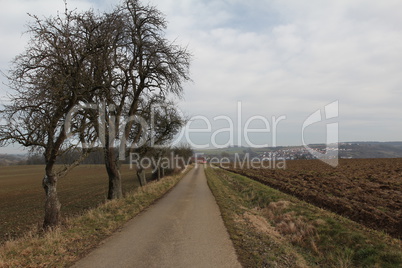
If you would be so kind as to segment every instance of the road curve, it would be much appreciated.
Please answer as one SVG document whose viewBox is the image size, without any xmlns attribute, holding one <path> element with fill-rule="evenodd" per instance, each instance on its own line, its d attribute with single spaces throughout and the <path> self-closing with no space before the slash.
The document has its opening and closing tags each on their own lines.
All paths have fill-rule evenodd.
<svg viewBox="0 0 402 268">
<path fill-rule="evenodd" d="M 232 243 L 225 227 L 215 200 L 207 184 L 203 166 L 199 165 L 186 175 L 172 191 L 147 210 L 132 220 L 119 232 L 114 235 L 86 257 L 75 264 L 73 268 L 112 267 L 217 267 L 242 267 L 239 263 Z"/>
</svg>

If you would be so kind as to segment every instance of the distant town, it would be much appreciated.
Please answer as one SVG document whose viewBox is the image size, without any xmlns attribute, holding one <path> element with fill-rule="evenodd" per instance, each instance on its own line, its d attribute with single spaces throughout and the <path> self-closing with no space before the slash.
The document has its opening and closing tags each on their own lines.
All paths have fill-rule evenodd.
<svg viewBox="0 0 402 268">
<path fill-rule="evenodd" d="M 195 155 L 204 160 L 214 158 L 227 158 L 233 161 L 237 155 L 242 160 L 246 155 L 251 159 L 259 159 L 263 161 L 278 160 L 314 159 L 315 157 L 304 146 L 256 148 L 232 146 L 230 147 L 221 149 L 195 150 Z M 331 155 L 336 154 L 341 159 L 364 158 L 402 158 L 402 142 L 347 142 L 338 144 L 337 148 L 327 148 L 324 144 L 310 145 L 309 147 L 318 153 L 325 154 L 329 151 L 334 150 Z M 34 156 L 26 154 L 0 154 L 0 166 L 34 164 L 43 164 L 38 155 Z M 99 159 L 91 159 L 91 164 L 99 163 Z"/>
<path fill-rule="evenodd" d="M 311 150 L 324 155 L 334 156 L 335 155 L 341 159 L 364 158 L 398 158 L 402 157 L 402 142 L 347 142 L 343 143 L 339 143 L 338 146 L 327 146 L 323 144 L 312 145 L 308 146 Z M 278 160 L 289 160 L 310 159 L 314 159 L 316 158 L 308 149 L 303 146 L 277 147 L 259 148 L 252 148 L 246 147 L 233 146 L 222 149 L 200 150 L 196 151 L 199 156 L 203 156 L 207 158 L 218 157 L 219 158 L 225 157 L 231 159 L 238 157 L 242 158 L 247 154 L 249 158 L 259 159 L 263 161 Z"/>
</svg>

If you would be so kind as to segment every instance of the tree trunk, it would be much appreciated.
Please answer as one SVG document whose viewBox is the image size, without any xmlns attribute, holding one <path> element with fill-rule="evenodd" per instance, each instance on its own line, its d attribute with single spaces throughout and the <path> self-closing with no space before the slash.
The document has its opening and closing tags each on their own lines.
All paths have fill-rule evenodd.
<svg viewBox="0 0 402 268">
<path fill-rule="evenodd" d="M 54 227 L 58 225 L 60 221 L 60 211 L 61 205 L 58 198 L 57 189 L 57 178 L 53 175 L 45 175 L 42 182 L 44 190 L 46 195 L 45 206 L 45 216 L 43 225 L 44 229 L 48 229 Z"/>
<path fill-rule="evenodd" d="M 108 199 L 110 200 L 122 198 L 122 186 L 120 173 L 118 165 L 114 156 L 113 148 L 109 148 L 108 150 L 105 150 L 105 164 L 109 179 Z"/>
<path fill-rule="evenodd" d="M 123 194 L 122 193 L 122 186 L 120 172 L 119 173 L 118 169 L 108 169 L 107 167 L 107 171 L 109 176 L 109 182 L 108 199 L 110 200 L 122 198 Z"/>
<path fill-rule="evenodd" d="M 141 187 L 145 186 L 146 184 L 146 174 L 145 170 L 141 169 L 138 169 L 137 172 L 137 177 L 139 181 Z"/>
<path fill-rule="evenodd" d="M 140 187 L 143 187 L 143 184 L 141 176 L 142 174 L 142 169 L 140 169 L 138 168 L 136 172 L 137 177 Z"/>
</svg>

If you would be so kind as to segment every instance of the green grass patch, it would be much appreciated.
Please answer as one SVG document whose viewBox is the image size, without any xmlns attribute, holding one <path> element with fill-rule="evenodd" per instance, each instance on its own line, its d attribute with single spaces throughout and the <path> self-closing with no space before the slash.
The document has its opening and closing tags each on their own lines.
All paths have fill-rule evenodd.
<svg viewBox="0 0 402 268">
<path fill-rule="evenodd" d="M 402 267 L 402 244 L 400 240 L 394 239 L 383 233 L 369 229 L 348 219 L 314 206 L 245 177 L 219 169 L 208 168 L 206 172 L 209 186 L 216 198 L 225 222 L 238 254 L 240 260 L 244 267 Z"/>
<path fill-rule="evenodd" d="M 42 234 L 35 232 L 26 233 L 25 237 L 13 241 L 9 241 L 0 247 L 0 267 L 68 267 L 88 253 L 102 241 L 135 216 L 165 194 L 177 184 L 184 174 L 180 174 L 174 176 L 166 177 L 157 182 L 152 182 L 143 187 L 125 195 L 124 198 L 107 202 L 94 209 L 88 211 L 81 216 L 68 219 L 64 225 L 52 231 Z"/>
</svg>

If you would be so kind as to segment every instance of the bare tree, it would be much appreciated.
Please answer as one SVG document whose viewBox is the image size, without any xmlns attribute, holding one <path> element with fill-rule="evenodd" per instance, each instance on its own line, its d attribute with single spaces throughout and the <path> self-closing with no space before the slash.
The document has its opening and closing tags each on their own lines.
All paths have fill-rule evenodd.
<svg viewBox="0 0 402 268">
<path fill-rule="evenodd" d="M 170 150 L 168 144 L 186 123 L 186 119 L 178 111 L 174 102 L 167 101 L 163 98 L 158 97 L 156 100 L 148 102 L 147 106 L 140 110 L 140 117 L 151 123 L 145 125 L 138 123 L 133 125 L 129 134 L 129 139 L 126 143 L 129 149 L 125 151 L 127 154 L 131 153 L 135 153 L 137 157 L 142 158 L 147 157 L 152 160 L 154 173 L 159 167 L 154 164 L 167 155 Z M 141 186 L 146 185 L 144 170 L 142 166 L 137 166 L 137 177 Z"/>
<path fill-rule="evenodd" d="M 109 177 L 109 185 L 108 198 L 113 199 L 122 197 L 119 155 L 115 153 L 117 148 L 124 148 L 126 142 L 135 144 L 146 135 L 148 130 L 138 126 L 138 121 L 144 113 L 144 107 L 149 107 L 156 100 L 165 100 L 168 95 L 182 96 L 182 82 L 189 79 L 189 73 L 190 55 L 186 49 L 168 41 L 163 35 L 167 25 L 164 17 L 155 7 L 142 5 L 138 0 L 126 0 L 123 4 L 117 7 L 112 13 L 108 14 L 108 18 L 114 20 L 114 24 L 109 24 L 109 28 L 104 30 L 108 32 L 109 47 L 113 49 L 102 57 L 103 61 L 99 79 L 105 83 L 93 101 L 104 104 L 99 114 L 103 125 L 99 128 L 98 134 L 103 144 L 106 169 Z"/>
<path fill-rule="evenodd" d="M 65 14 L 42 19 L 32 15 L 33 21 L 27 28 L 31 38 L 25 51 L 14 60 L 13 67 L 8 76 L 10 87 L 16 92 L 11 97 L 11 104 L 5 106 L 0 112 L 7 124 L 0 126 L 0 145 L 4 146 L 10 143 L 17 143 L 34 151 L 42 152 L 46 163 L 44 177 L 42 183 L 46 193 L 44 227 L 50 227 L 58 225 L 60 220 L 60 204 L 57 192 L 57 182 L 82 160 L 90 150 L 82 149 L 82 155 L 69 164 L 58 168 L 55 164 L 57 159 L 65 153 L 76 149 L 79 143 L 89 142 L 95 137 L 93 128 L 89 127 L 90 118 L 84 113 L 70 113 L 76 105 L 84 106 L 87 95 L 94 91 L 97 86 L 93 84 L 93 67 L 89 60 L 95 52 L 91 36 L 96 27 L 85 27 L 84 22 L 97 20 L 92 12 L 81 14 L 65 10 Z M 66 119 L 70 123 L 69 132 L 65 130 Z M 68 139 L 77 141 L 67 143 Z"/>
<path fill-rule="evenodd" d="M 35 16 L 30 16 L 35 20 L 27 27 L 31 39 L 24 53 L 18 56 L 13 63 L 13 67 L 8 76 L 11 88 L 15 91 L 10 104 L 0 111 L 0 115 L 6 122 L 0 129 L 0 147 L 12 143 L 18 143 L 34 151 L 43 153 L 46 165 L 42 183 L 46 194 L 44 228 L 56 226 L 60 220 L 60 204 L 57 192 L 57 182 L 89 154 L 95 142 L 102 144 L 105 164 L 109 179 L 108 199 L 120 198 L 122 194 L 119 160 L 117 149 L 123 147 L 121 137 L 130 144 L 137 144 L 144 139 L 149 147 L 150 134 L 161 143 L 172 136 L 181 125 L 181 120 L 174 116 L 174 110 L 167 100 L 171 96 L 182 96 L 182 82 L 190 79 L 188 75 L 190 56 L 186 49 L 169 42 L 164 37 L 166 22 L 161 13 L 154 7 L 141 5 L 138 0 L 126 0 L 123 4 L 118 6 L 110 13 L 96 14 L 92 11 L 81 13 L 66 10 L 63 15 L 41 19 Z M 154 129 L 144 128 L 137 119 L 143 116 L 147 119 L 154 103 L 164 103 L 157 116 L 166 120 L 159 120 Z M 57 160 L 63 153 L 81 151 L 80 156 L 60 168 L 56 166 Z M 100 109 L 93 109 L 93 103 L 100 104 Z"/>
</svg>

